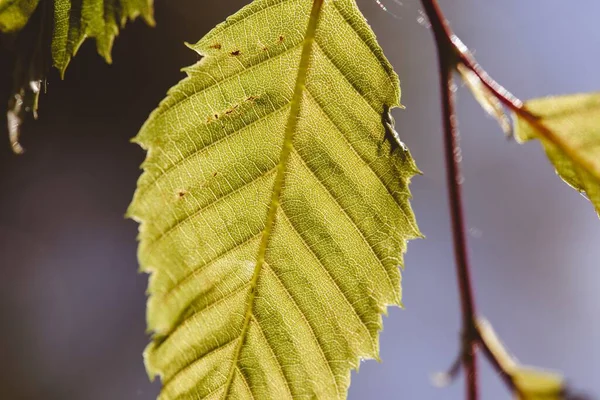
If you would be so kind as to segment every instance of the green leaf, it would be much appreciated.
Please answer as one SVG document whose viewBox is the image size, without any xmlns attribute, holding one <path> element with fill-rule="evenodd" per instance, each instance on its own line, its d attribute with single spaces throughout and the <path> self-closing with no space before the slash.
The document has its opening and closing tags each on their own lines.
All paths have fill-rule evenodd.
<svg viewBox="0 0 600 400">
<path fill-rule="evenodd" d="M 22 154 L 24 150 L 20 143 L 21 127 L 27 115 L 32 114 L 36 119 L 40 93 L 45 87 L 45 77 L 50 57 L 49 50 L 52 26 L 51 21 L 47 16 L 51 13 L 52 3 L 47 1 L 39 4 L 26 25 L 14 38 L 14 46 L 16 50 L 14 56 L 14 65 L 12 74 L 13 80 L 12 94 L 9 99 L 7 113 L 8 134 L 12 149 L 17 154 Z"/>
<path fill-rule="evenodd" d="M 409 181 L 418 171 L 407 149 L 398 141 L 388 109 L 399 106 L 399 81 L 353 0 L 317 0 L 313 9 L 308 0 L 256 0 L 218 26 L 192 47 L 202 60 L 185 70 L 189 76 L 173 88 L 134 140 L 149 151 L 129 215 L 141 222 L 139 256 L 142 271 L 151 272 L 147 318 L 149 330 L 156 333 L 144 356 L 150 376 L 160 375 L 164 384 L 160 399 L 237 398 L 274 399 L 308 398 L 345 399 L 352 369 L 363 359 L 378 358 L 378 334 L 387 305 L 401 305 L 400 272 L 407 240 L 421 237 L 409 204 Z"/>
<path fill-rule="evenodd" d="M 128 19 L 133 20 L 140 16 L 150 25 L 154 25 L 153 12 L 153 0 L 54 0 L 54 17 L 55 25 L 52 43 L 52 53 L 54 66 L 60 70 L 63 76 L 70 61 L 86 38 L 95 38 L 98 52 L 108 63 L 112 63 L 111 54 L 112 46 L 115 38 Z"/>
<path fill-rule="evenodd" d="M 25 25 L 35 10 L 40 0 L 0 0 L 0 32 L 15 32 L 21 30 Z"/>
<path fill-rule="evenodd" d="M 477 326 L 480 338 L 484 346 L 489 352 L 501 370 L 510 376 L 513 385 L 515 389 L 515 397 L 519 400 L 562 400 L 565 389 L 565 380 L 560 373 L 540 369 L 535 367 L 525 366 L 521 365 L 513 355 L 512 355 L 501 341 L 490 323 L 484 319 L 478 319 Z"/>
<path fill-rule="evenodd" d="M 563 399 L 563 391 L 565 384 L 564 378 L 559 373 L 543 370 L 531 367 L 527 367 L 519 366 L 512 374 L 513 379 L 516 386 L 520 392 L 516 397 L 520 400 L 559 400 Z"/>
<path fill-rule="evenodd" d="M 550 160 L 554 165 L 558 174 L 570 185 L 578 191 L 586 195 L 600 215 L 600 93 L 591 93 L 538 99 L 526 102 L 526 109 L 538 118 L 525 119 L 517 116 L 516 133 L 517 139 L 523 142 L 533 139 L 540 139 Z"/>
</svg>

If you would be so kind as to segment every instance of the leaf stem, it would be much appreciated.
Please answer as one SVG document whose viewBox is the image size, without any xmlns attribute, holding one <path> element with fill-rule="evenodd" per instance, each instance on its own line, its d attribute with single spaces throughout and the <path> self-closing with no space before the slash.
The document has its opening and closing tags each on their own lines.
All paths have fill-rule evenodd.
<svg viewBox="0 0 600 400">
<path fill-rule="evenodd" d="M 515 361 L 499 340 L 490 323 L 480 318 L 476 323 L 478 345 L 485 357 L 499 375 L 509 390 L 513 393 L 520 393 L 520 390 L 515 383 L 512 373 L 515 367 Z"/>
</svg>

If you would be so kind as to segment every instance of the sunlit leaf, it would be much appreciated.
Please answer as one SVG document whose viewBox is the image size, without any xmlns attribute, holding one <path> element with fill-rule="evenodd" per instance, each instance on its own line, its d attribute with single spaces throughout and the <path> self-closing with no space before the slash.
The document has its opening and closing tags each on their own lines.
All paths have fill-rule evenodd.
<svg viewBox="0 0 600 400">
<path fill-rule="evenodd" d="M 16 32 L 23 28 L 35 10 L 40 0 L 0 0 L 0 32 Z"/>
<path fill-rule="evenodd" d="M 203 58 L 185 71 L 189 76 L 177 85 L 148 120 L 135 140 L 149 152 L 129 214 L 141 223 L 139 255 L 142 270 L 152 273 L 149 286 L 148 327 L 155 335 L 145 354 L 148 372 L 163 379 L 162 399 L 344 399 L 350 382 L 350 372 L 363 359 L 378 358 L 378 335 L 387 305 L 401 305 L 400 270 L 407 241 L 420 236 L 410 205 L 409 181 L 418 171 L 405 145 L 398 142 L 388 110 L 399 105 L 398 79 L 353 0 L 316 1 L 298 0 L 257 0 L 218 26 L 191 48 Z"/>
<path fill-rule="evenodd" d="M 558 174 L 569 184 L 588 198 L 600 214 L 600 92 L 591 94 L 581 94 L 558 97 L 549 97 L 530 101 L 526 103 L 526 109 L 539 118 L 534 122 L 517 117 L 516 132 L 516 138 L 523 142 L 533 139 L 540 139 L 550 160 L 554 165 Z"/>
<path fill-rule="evenodd" d="M 530 367 L 520 367 L 513 372 L 513 379 L 520 393 L 517 397 L 520 400 L 559 400 L 563 399 L 564 378 L 560 374 Z"/>
</svg>

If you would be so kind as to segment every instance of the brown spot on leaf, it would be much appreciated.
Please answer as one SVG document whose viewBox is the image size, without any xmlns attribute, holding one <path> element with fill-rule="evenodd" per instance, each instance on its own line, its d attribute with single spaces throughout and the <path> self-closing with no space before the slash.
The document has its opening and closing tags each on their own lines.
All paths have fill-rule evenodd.
<svg viewBox="0 0 600 400">
<path fill-rule="evenodd" d="M 279 42 L 282 43 L 285 39 L 283 35 L 280 35 L 279 38 Z"/>
<path fill-rule="evenodd" d="M 230 53 L 233 56 L 238 56 L 242 53 L 241 52 L 240 50 L 236 50 Z"/>
<path fill-rule="evenodd" d="M 181 189 L 177 191 L 177 197 L 181 199 L 182 198 L 189 192 L 185 191 L 187 190 Z"/>
<path fill-rule="evenodd" d="M 256 95 L 251 95 L 240 101 L 239 103 L 231 105 L 230 107 L 222 111 L 207 116 L 206 123 L 209 124 L 215 122 L 215 121 L 228 116 L 235 115 L 236 112 L 243 112 L 244 108 L 249 106 L 263 95 L 254 96 Z"/>
<path fill-rule="evenodd" d="M 225 114 L 228 115 L 234 112 L 239 106 L 239 104 L 237 104 L 225 111 Z"/>
<path fill-rule="evenodd" d="M 216 43 L 210 46 L 209 47 L 209 48 L 219 50 L 223 47 L 222 46 L 220 43 Z"/>
</svg>

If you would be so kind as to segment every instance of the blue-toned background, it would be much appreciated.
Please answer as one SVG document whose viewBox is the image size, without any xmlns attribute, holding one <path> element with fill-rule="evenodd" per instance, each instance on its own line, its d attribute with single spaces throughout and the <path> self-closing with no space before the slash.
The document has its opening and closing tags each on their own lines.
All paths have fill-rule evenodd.
<svg viewBox="0 0 600 400">
<path fill-rule="evenodd" d="M 140 355 L 147 341 L 144 321 L 146 276 L 136 273 L 136 223 L 122 218 L 135 186 L 144 152 L 128 142 L 170 86 L 183 77 L 178 68 L 196 62 L 196 55 L 183 46 L 184 40 L 193 42 L 248 1 L 156 0 L 157 29 L 150 29 L 138 22 L 128 27 L 116 42 L 113 66 L 105 66 L 91 43 L 86 43 L 62 82 L 54 71 L 50 76 L 49 95 L 42 97 L 39 122 L 29 122 L 24 131 L 27 154 L 19 158 L 10 153 L 2 117 L 0 131 L 0 400 L 112 400 L 155 399 L 159 386 L 148 382 Z M 576 388 L 600 396 L 600 222 L 589 203 L 557 178 L 536 142 L 523 146 L 506 141 L 495 122 L 487 117 L 462 86 L 458 92 L 463 148 L 467 213 L 479 311 L 490 319 L 506 344 L 524 362 L 562 370 Z M 430 374 L 447 368 L 458 352 L 460 319 L 447 210 L 441 141 L 437 69 L 431 32 L 419 22 L 418 0 L 403 0 L 401 6 L 389 0 L 385 4 L 399 19 L 381 10 L 374 0 L 358 0 L 401 78 L 405 111 L 396 111 L 397 128 L 425 174 L 413 181 L 414 207 L 426 239 L 409 244 L 404 277 L 404 310 L 391 309 L 381 339 L 382 363 L 367 361 L 354 376 L 349 399 L 462 400 L 463 381 L 443 390 L 431 387 Z M 596 0 L 506 0 L 500 1 L 440 0 L 453 26 L 488 71 L 521 99 L 559 93 L 600 90 L 600 3 Z M 492 370 L 482 362 L 483 400 L 498 400 L 511 398 Z M 8 98 L 8 53 L 0 53 L 0 96 Z"/>
</svg>

